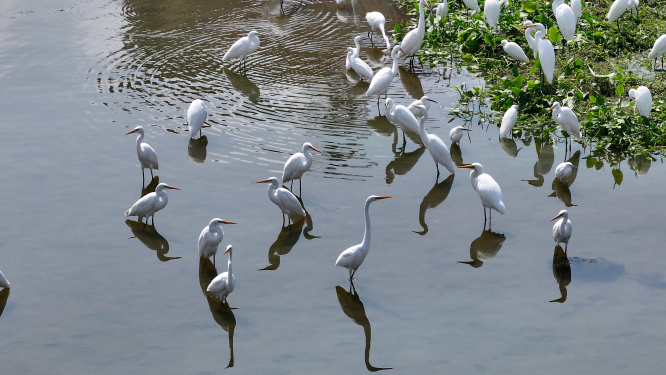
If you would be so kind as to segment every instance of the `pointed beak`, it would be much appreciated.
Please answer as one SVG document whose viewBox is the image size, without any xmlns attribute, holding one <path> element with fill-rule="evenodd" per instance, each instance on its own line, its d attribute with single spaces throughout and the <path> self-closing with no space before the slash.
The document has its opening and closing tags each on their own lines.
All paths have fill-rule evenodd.
<svg viewBox="0 0 666 375">
<path fill-rule="evenodd" d="M 310 147 L 315 151 L 316 151 L 320 153 L 323 153 L 321 151 L 314 147 Z"/>
<path fill-rule="evenodd" d="M 259 184 L 257 183 L 267 183 L 272 181 L 269 179 L 264 180 L 255 182 L 255 183 Z"/>
<path fill-rule="evenodd" d="M 224 252 L 223 255 L 227 253 L 231 250 L 231 247 L 227 248 Z"/>
<path fill-rule="evenodd" d="M 381 196 L 376 199 L 385 199 L 392 198 L 392 196 Z"/>
<path fill-rule="evenodd" d="M 551 109 L 550 107 L 548 111 L 552 111 L 554 108 L 554 106 L 551 107 Z"/>
<path fill-rule="evenodd" d="M 133 130 L 128 132 L 124 135 L 128 135 L 133 133 L 137 131 L 136 129 Z"/>
<path fill-rule="evenodd" d="M 475 167 L 471 165 L 460 165 L 462 166 L 458 166 L 458 168 L 467 168 L 472 169 Z"/>
<path fill-rule="evenodd" d="M 348 49 L 344 49 L 346 50 L 343 52 L 348 53 Z"/>
<path fill-rule="evenodd" d="M 560 214 L 558 215 L 549 221 L 551 221 L 551 222 L 555 220 L 556 219 L 560 218 L 562 215 L 563 214 Z"/>
<path fill-rule="evenodd" d="M 503 45 L 501 44 L 500 44 L 496 47 L 501 47 Z"/>
<path fill-rule="evenodd" d="M 436 103 L 438 102 L 432 99 L 428 98 L 427 100 L 432 102 Z"/>
<path fill-rule="evenodd" d="M 572 167 L 573 168 L 577 170 L 579 168 L 573 165 L 571 165 Z"/>
<path fill-rule="evenodd" d="M 182 190 L 178 188 L 177 187 L 169 186 L 168 186 L 169 185 L 165 186 L 170 189 L 178 190 Z"/>
<path fill-rule="evenodd" d="M 523 28 L 528 28 L 536 26 L 534 25 L 525 25 L 521 27 L 520 30 L 525 29 Z"/>
<path fill-rule="evenodd" d="M 269 35 L 265 34 L 260 33 L 259 35 L 266 37 L 269 37 L 267 36 Z"/>
<path fill-rule="evenodd" d="M 235 222 L 228 221 L 222 220 L 218 222 L 221 222 L 219 223 L 226 224 L 238 224 Z"/>
</svg>

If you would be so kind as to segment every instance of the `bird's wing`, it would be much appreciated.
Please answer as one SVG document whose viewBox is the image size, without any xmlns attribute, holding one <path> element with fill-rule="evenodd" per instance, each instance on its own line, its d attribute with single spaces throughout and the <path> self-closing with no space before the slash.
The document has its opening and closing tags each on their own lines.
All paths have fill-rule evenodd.
<svg viewBox="0 0 666 375">
<path fill-rule="evenodd" d="M 579 122 L 574 112 L 571 109 L 567 108 L 563 110 L 561 115 L 564 117 L 565 121 L 569 128 L 569 131 L 574 137 L 579 138 L 581 137 Z"/>
<path fill-rule="evenodd" d="M 403 128 L 416 134 L 419 134 L 419 123 L 416 119 L 414 115 L 405 107 L 401 105 L 396 105 L 394 111 L 394 116 L 395 120 L 401 128 Z"/>
<path fill-rule="evenodd" d="M 354 265 L 357 254 L 357 249 L 360 245 L 354 245 L 341 253 L 336 261 L 336 266 L 345 267 L 349 267 Z"/>
<path fill-rule="evenodd" d="M 500 187 L 492 177 L 485 173 L 478 177 L 477 191 L 483 203 L 487 206 L 495 209 L 502 214 L 506 213 L 505 207 L 502 201 L 502 195 Z"/>
<path fill-rule="evenodd" d="M 664 34 L 659 37 L 655 42 L 653 47 L 648 56 L 648 59 L 653 59 L 658 57 L 666 52 L 666 34 Z"/>
<path fill-rule="evenodd" d="M 303 208 L 297 198 L 290 192 L 284 188 L 280 188 L 278 191 L 278 197 L 283 207 L 292 213 L 297 214 L 301 216 L 305 216 L 305 212 L 304 212 Z"/>
<path fill-rule="evenodd" d="M 159 168 L 158 163 L 158 159 L 157 155 L 155 151 L 149 144 L 145 143 L 141 143 L 140 145 L 142 158 L 144 158 L 151 166 L 152 164 L 152 168 L 158 170 Z"/>
<path fill-rule="evenodd" d="M 189 107 L 187 114 L 187 120 L 189 126 L 197 131 L 201 128 L 207 117 L 207 113 L 203 105 L 199 106 L 195 106 L 195 108 Z"/>
<path fill-rule="evenodd" d="M 576 17 L 570 7 L 565 4 L 558 6 L 556 17 L 558 25 L 562 34 L 567 41 L 571 41 L 575 37 L 576 25 Z"/>
<path fill-rule="evenodd" d="M 219 293 L 224 291 L 226 289 L 226 285 L 228 276 L 228 272 L 223 272 L 214 278 L 208 286 L 207 291 L 215 293 Z"/>
<path fill-rule="evenodd" d="M 355 58 L 352 62 L 352 67 L 354 70 L 360 77 L 369 79 L 371 81 L 374 76 L 372 70 L 364 61 L 359 58 Z"/>
<path fill-rule="evenodd" d="M 649 113 L 651 112 L 652 106 L 652 96 L 648 88 L 641 86 L 638 90 L 638 94 L 636 99 L 639 112 L 642 115 L 649 117 Z"/>
<path fill-rule="evenodd" d="M 514 58 L 521 61 L 529 61 L 529 60 L 525 53 L 519 45 L 513 42 L 509 42 L 504 48 L 507 53 Z"/>
<path fill-rule="evenodd" d="M 552 83 L 555 65 L 555 55 L 553 47 L 550 41 L 543 38 L 539 43 L 538 51 L 540 62 L 542 66 L 545 75 L 548 82 Z"/>
<path fill-rule="evenodd" d="M 138 216 L 146 214 L 150 212 L 154 209 L 158 199 L 157 195 L 153 192 L 146 195 L 138 200 L 130 209 L 126 211 L 125 216 Z"/>
<path fill-rule="evenodd" d="M 515 124 L 517 120 L 517 112 L 514 108 L 509 108 L 503 117 L 500 129 L 500 137 L 506 137 L 511 131 Z"/>
<path fill-rule="evenodd" d="M 251 43 L 247 37 L 241 38 L 232 45 L 224 56 L 222 61 L 226 61 L 244 56 L 246 52 L 252 43 Z"/>
<path fill-rule="evenodd" d="M 304 171 L 298 176 L 299 169 L 305 162 L 305 156 L 301 153 L 296 153 L 289 158 L 285 164 L 283 170 L 283 176 L 282 180 L 284 184 L 285 183 L 294 179 L 298 179 L 302 175 Z"/>
<path fill-rule="evenodd" d="M 428 150 L 436 161 L 444 166 L 451 174 L 455 174 L 456 167 L 451 157 L 450 152 L 448 148 L 444 142 L 437 136 L 433 134 L 429 134 L 429 145 Z"/>
<path fill-rule="evenodd" d="M 560 223 L 562 219 L 560 219 L 554 224 L 553 229 L 553 237 L 554 241 L 557 241 L 559 234 Z"/>
<path fill-rule="evenodd" d="M 366 93 L 366 96 L 370 96 L 382 94 L 386 88 L 386 83 L 390 84 L 393 78 L 392 69 L 385 67 L 376 73 L 373 78 Z"/>
</svg>

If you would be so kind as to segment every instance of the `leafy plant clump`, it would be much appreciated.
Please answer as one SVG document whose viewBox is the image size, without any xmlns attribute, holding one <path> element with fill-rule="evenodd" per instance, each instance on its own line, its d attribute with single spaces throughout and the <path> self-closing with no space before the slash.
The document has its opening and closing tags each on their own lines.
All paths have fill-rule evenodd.
<svg viewBox="0 0 666 375">
<path fill-rule="evenodd" d="M 557 126 L 548 110 L 555 101 L 571 108 L 577 114 L 583 133 L 582 143 L 592 143 L 597 152 L 649 155 L 666 151 L 666 74 L 660 71 L 660 62 L 655 65 L 646 58 L 656 39 L 666 31 L 666 12 L 663 4 L 641 5 L 636 16 L 629 10 L 616 22 L 608 23 L 605 18 L 612 1 L 604 1 L 583 3 L 583 11 L 577 26 L 575 39 L 566 46 L 552 11 L 551 2 L 528 0 L 521 2 L 515 1 L 501 11 L 498 26 L 491 28 L 486 21 L 482 12 L 473 14 L 460 2 L 449 2 L 449 12 L 446 18 L 435 16 L 434 11 L 426 10 L 426 34 L 419 57 L 420 61 L 433 67 L 466 67 L 468 71 L 481 74 L 487 85 L 474 91 L 461 89 L 461 101 L 451 114 L 462 116 L 471 98 L 487 104 L 494 114 L 486 117 L 499 118 L 511 105 L 518 104 L 520 118 L 514 129 L 518 132 L 528 132 L 537 137 L 556 133 Z M 555 74 L 552 83 L 543 82 L 538 56 L 535 61 L 526 41 L 525 32 L 521 27 L 526 20 L 545 25 L 548 37 L 556 51 Z M 649 118 L 640 116 L 628 94 L 629 90 L 642 85 L 649 88 L 653 97 L 653 108 Z M 530 58 L 530 62 L 520 62 L 512 58 L 498 46 L 503 39 L 517 43 Z M 416 18 L 394 26 L 395 37 L 398 43 L 417 22 Z M 418 14 L 418 3 L 400 0 L 408 14 Z"/>
</svg>

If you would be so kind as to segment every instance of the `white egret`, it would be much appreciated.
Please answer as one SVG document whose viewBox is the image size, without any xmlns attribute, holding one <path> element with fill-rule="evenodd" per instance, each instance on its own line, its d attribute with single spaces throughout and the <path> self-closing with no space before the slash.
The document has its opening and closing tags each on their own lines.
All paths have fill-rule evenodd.
<svg viewBox="0 0 666 375">
<path fill-rule="evenodd" d="M 165 183 L 160 183 L 155 189 L 155 191 L 148 194 L 139 199 L 132 207 L 125 212 L 125 216 L 144 216 L 146 219 L 146 224 L 148 224 L 148 219 L 152 216 L 152 222 L 154 226 L 154 214 L 165 207 L 168 202 L 168 197 L 167 192 L 163 189 L 171 189 L 180 190 L 179 188 L 173 187 Z"/>
<path fill-rule="evenodd" d="M 572 173 L 574 168 L 579 169 L 570 162 L 564 162 L 559 164 L 556 168 L 555 173 L 556 178 L 557 178 L 561 181 L 565 182 L 566 181 L 568 187 L 568 180 Z"/>
<path fill-rule="evenodd" d="M 392 98 L 387 98 L 385 102 L 385 110 L 386 118 L 393 124 L 399 127 L 403 132 L 403 148 L 406 143 L 406 140 L 404 132 L 409 131 L 416 134 L 419 134 L 419 122 L 411 111 L 404 106 L 395 104 Z"/>
<path fill-rule="evenodd" d="M 250 54 L 255 52 L 259 47 L 260 41 L 257 35 L 268 36 L 264 34 L 261 34 L 256 31 L 251 31 L 246 37 L 242 37 L 232 45 L 223 57 L 223 61 L 227 61 L 238 58 L 240 61 L 239 66 L 239 70 L 245 69 L 245 57 Z"/>
<path fill-rule="evenodd" d="M 10 284 L 9 282 L 2 272 L 0 270 L 0 288 L 10 288 Z"/>
<path fill-rule="evenodd" d="M 625 11 L 631 8 L 634 13 L 637 14 L 637 8 L 639 4 L 639 0 L 615 0 L 612 4 L 606 16 L 606 18 L 610 24 L 617 20 L 618 30 L 620 30 L 619 19 Z"/>
<path fill-rule="evenodd" d="M 548 111 L 552 111 L 552 117 L 554 121 L 560 125 L 562 129 L 577 139 L 581 137 L 580 127 L 579 122 L 576 115 L 570 108 L 566 107 L 562 107 L 559 102 L 554 102 L 552 106 Z M 569 149 L 571 149 L 571 145 L 569 145 Z M 566 149 L 566 142 L 565 147 Z"/>
<path fill-rule="evenodd" d="M 347 49 L 353 51 L 353 53 L 350 57 L 349 53 L 347 56 L 346 63 L 346 69 L 348 70 L 352 69 L 351 64 L 351 60 L 352 58 L 356 58 L 360 56 L 360 46 L 359 42 L 361 38 L 361 37 L 357 35 L 354 39 L 355 47 L 356 48 L 350 47 Z"/>
<path fill-rule="evenodd" d="M 572 224 L 568 217 L 569 217 L 568 210 L 561 210 L 557 216 L 550 220 L 551 222 L 556 219 L 561 218 L 553 225 L 553 238 L 558 246 L 561 242 L 565 243 L 565 252 L 567 251 L 568 245 L 569 240 L 572 234 Z"/>
<path fill-rule="evenodd" d="M 470 131 L 470 129 L 467 129 L 461 126 L 457 126 L 453 128 L 452 128 L 449 134 L 449 137 L 453 143 L 459 143 L 462 138 L 464 130 L 465 131 Z"/>
<path fill-rule="evenodd" d="M 538 41 L 536 41 L 534 37 L 532 37 L 531 33 L 533 29 L 527 26 L 533 26 L 533 25 L 532 21 L 526 20 L 521 28 L 521 31 L 524 27 L 525 31 L 525 36 L 529 47 L 533 52 L 534 59 L 536 59 L 538 50 Z"/>
<path fill-rule="evenodd" d="M 386 20 L 382 13 L 374 11 L 375 12 L 368 12 L 366 15 L 366 20 L 371 27 L 371 31 L 368 32 L 368 36 L 372 42 L 372 36 L 374 33 L 375 28 L 380 31 L 386 43 L 387 50 L 390 50 L 390 43 L 385 31 L 385 24 Z"/>
<path fill-rule="evenodd" d="M 221 273 L 214 278 L 207 287 L 207 291 L 216 294 L 220 300 L 220 303 L 226 302 L 227 296 L 234 290 L 235 284 L 235 278 L 232 272 L 232 245 L 228 245 L 227 248 L 223 254 L 229 253 L 228 267 L 228 271 Z"/>
<path fill-rule="evenodd" d="M 448 5 L 447 0 L 443 0 L 442 3 L 438 4 L 437 8 L 436 9 L 436 15 L 441 17 L 442 18 L 446 18 L 448 14 Z"/>
<path fill-rule="evenodd" d="M 641 116 L 648 118 L 650 117 L 650 113 L 652 109 L 652 96 L 650 91 L 646 86 L 641 86 L 636 89 L 630 89 L 628 95 L 636 101 L 636 106 Z"/>
<path fill-rule="evenodd" d="M 519 45 L 513 42 L 509 42 L 506 40 L 502 40 L 499 46 L 501 46 L 505 52 L 515 59 L 521 61 L 527 62 L 529 60 L 525 53 Z"/>
<path fill-rule="evenodd" d="M 427 96 L 424 95 L 419 99 L 412 102 L 408 108 L 409 110 L 415 117 L 419 117 L 421 115 L 421 111 L 415 106 L 423 105 L 426 109 L 427 112 L 430 108 L 430 102 L 438 103 L 435 100 L 431 99 Z"/>
<path fill-rule="evenodd" d="M 506 209 L 502 199 L 502 193 L 500 187 L 497 183 L 491 176 L 484 172 L 483 166 L 479 163 L 472 163 L 474 164 L 460 166 L 457 168 L 468 168 L 473 169 L 470 174 L 470 180 L 472 186 L 479 196 L 484 210 L 484 227 L 485 229 L 486 215 L 486 208 L 489 208 L 489 215 L 491 220 L 492 208 L 503 215 L 506 213 Z"/>
<path fill-rule="evenodd" d="M 398 59 L 397 55 L 401 48 L 400 46 L 394 46 L 393 50 L 391 54 L 393 61 L 391 68 L 385 67 L 378 71 L 374 76 L 365 95 L 370 96 L 378 95 L 377 105 L 379 110 L 379 99 L 382 94 L 386 95 L 393 80 L 398 73 Z"/>
<path fill-rule="evenodd" d="M 656 40 L 653 47 L 650 52 L 648 56 L 648 59 L 655 59 L 655 69 L 656 67 L 656 60 L 660 55 L 662 58 L 662 70 L 663 68 L 663 55 L 666 54 L 666 34 L 663 34 Z"/>
<path fill-rule="evenodd" d="M 346 49 L 347 55 L 347 60 L 349 63 L 351 68 L 357 73 L 362 82 L 364 77 L 370 82 L 374 76 L 371 68 L 362 60 L 358 57 L 355 57 L 356 53 L 350 48 Z"/>
<path fill-rule="evenodd" d="M 553 12 L 557 22 L 559 30 L 566 41 L 569 42 L 573 41 L 575 37 L 576 29 L 577 19 L 573 11 L 570 6 L 564 3 L 564 0 L 553 0 Z"/>
<path fill-rule="evenodd" d="M 538 30 L 535 36 L 535 40 L 537 44 L 537 50 L 542 69 L 548 83 L 552 83 L 555 65 L 555 53 L 551 42 L 546 36 L 546 30 L 543 24 L 537 23 L 538 24 L 523 26 L 528 28 L 533 27 L 537 27 Z"/>
<path fill-rule="evenodd" d="M 293 214 L 304 218 L 306 215 L 304 210 L 300 203 L 294 194 L 288 190 L 280 187 L 279 181 L 275 176 L 268 179 L 256 182 L 257 183 L 270 183 L 267 190 L 269 199 L 280 208 L 283 216 L 283 226 L 284 224 L 284 216 L 287 215 L 288 219 L 291 220 L 291 215 Z"/>
<path fill-rule="evenodd" d="M 405 36 L 400 45 L 402 53 L 409 57 L 411 56 L 410 69 L 413 69 L 413 63 L 414 57 L 421 47 L 424 38 L 425 32 L 424 5 L 424 3 L 427 3 L 427 0 L 419 0 L 419 19 L 418 23 L 417 28 L 412 30 Z"/>
<path fill-rule="evenodd" d="M 310 142 L 306 142 L 302 145 L 301 152 L 291 155 L 284 166 L 283 171 L 282 180 L 285 184 L 291 180 L 293 189 L 293 180 L 299 179 L 299 192 L 300 190 L 302 175 L 307 171 L 308 171 L 312 164 L 312 156 L 309 151 L 312 150 L 321 153 L 321 151 L 316 148 Z"/>
<path fill-rule="evenodd" d="M 206 120 L 207 116 L 207 112 L 204 105 L 202 100 L 196 98 L 191 104 L 188 109 L 187 114 L 187 120 L 189 128 L 190 137 L 194 138 L 198 132 L 201 137 L 201 130 L 203 125 Z"/>
<path fill-rule="evenodd" d="M 206 260 L 213 256 L 215 264 L 215 258 L 219 245 L 223 239 L 224 233 L 223 234 L 222 224 L 236 224 L 235 222 L 227 221 L 217 218 L 215 218 L 204 228 L 200 234 L 198 241 L 198 249 L 199 257 L 204 259 L 204 266 L 206 261 Z"/>
<path fill-rule="evenodd" d="M 509 134 L 513 137 L 512 133 L 512 129 L 513 129 L 517 121 L 518 115 L 518 105 L 512 105 L 505 113 L 502 120 L 501 125 L 499 132 L 499 136 L 502 138 L 508 138 Z"/>
<path fill-rule="evenodd" d="M 490 27 L 494 28 L 498 23 L 501 8 L 500 4 L 498 0 L 486 0 L 484 6 L 484 16 Z"/>
<path fill-rule="evenodd" d="M 447 168 L 451 174 L 455 174 L 456 167 L 451 157 L 450 151 L 443 141 L 438 136 L 428 133 L 425 128 L 425 123 L 428 118 L 428 112 L 424 105 L 414 106 L 414 107 L 419 109 L 422 113 L 419 123 L 419 133 L 423 143 L 431 155 L 436 165 L 438 177 L 440 173 L 438 165 L 440 164 Z"/>
<path fill-rule="evenodd" d="M 375 201 L 383 199 L 392 198 L 391 196 L 381 196 L 371 195 L 366 200 L 364 209 L 365 215 L 365 232 L 363 240 L 360 244 L 350 247 L 341 253 L 336 262 L 336 266 L 347 268 L 349 272 L 351 282 L 355 273 L 366 257 L 370 248 L 371 236 L 371 232 L 369 212 L 369 204 Z"/>
<path fill-rule="evenodd" d="M 480 12 L 480 8 L 478 4 L 478 0 L 463 0 L 463 2 L 467 8 L 468 8 L 478 13 Z"/>
<path fill-rule="evenodd" d="M 571 0 L 570 3 L 570 7 L 576 17 L 576 22 L 577 24 L 582 14 L 582 4 L 581 0 Z"/>
<path fill-rule="evenodd" d="M 158 162 L 158 158 L 156 153 L 154 149 L 147 143 L 143 142 L 145 134 L 143 127 L 138 126 L 134 129 L 125 134 L 128 135 L 136 132 L 140 134 L 139 135 L 136 140 L 137 155 L 141 165 L 142 172 L 142 176 L 144 176 L 144 184 L 145 182 L 145 177 L 144 172 L 145 168 L 149 168 L 151 172 L 151 177 L 154 178 L 153 174 L 153 170 L 159 170 Z"/>
</svg>

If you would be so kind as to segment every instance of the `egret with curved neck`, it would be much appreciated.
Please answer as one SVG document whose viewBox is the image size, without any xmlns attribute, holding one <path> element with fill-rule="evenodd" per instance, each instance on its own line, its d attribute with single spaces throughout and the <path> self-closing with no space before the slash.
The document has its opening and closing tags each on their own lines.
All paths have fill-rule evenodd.
<svg viewBox="0 0 666 375">
<path fill-rule="evenodd" d="M 147 143 L 143 141 L 145 134 L 143 127 L 138 126 L 131 131 L 127 132 L 126 135 L 134 133 L 138 133 L 139 135 L 136 140 L 137 155 L 141 165 L 143 179 L 143 183 L 145 186 L 145 180 L 144 169 L 149 168 L 151 172 L 151 178 L 154 178 L 153 173 L 153 169 L 159 170 L 158 161 L 157 155 L 154 149 Z"/>
<path fill-rule="evenodd" d="M 385 67 L 383 68 L 375 74 L 371 81 L 365 96 L 371 96 L 378 95 L 377 104 L 378 112 L 379 110 L 379 102 L 381 94 L 387 95 L 388 90 L 393 80 L 398 73 L 398 59 L 397 55 L 401 48 L 400 46 L 395 46 L 391 54 L 393 61 L 391 68 Z"/>
<path fill-rule="evenodd" d="M 409 32 L 404 38 L 400 45 L 402 53 L 411 58 L 410 63 L 410 70 L 413 70 L 413 64 L 414 58 L 416 54 L 420 49 L 424 38 L 425 32 L 424 7 L 424 3 L 428 4 L 426 0 L 420 0 L 419 5 L 419 19 L 418 23 L 417 28 Z"/>
<path fill-rule="evenodd" d="M 414 115 L 404 105 L 396 105 L 392 98 L 387 98 L 385 102 L 385 114 L 389 122 L 399 127 L 403 132 L 403 151 L 406 144 L 405 132 L 408 131 L 419 135 L 418 121 Z"/>
<path fill-rule="evenodd" d="M 302 217 L 306 217 L 306 213 L 298 200 L 293 193 L 286 189 L 281 187 L 279 181 L 275 176 L 270 178 L 256 183 L 270 183 L 267 190 L 269 199 L 280 208 L 283 216 L 283 227 L 285 222 L 285 214 L 290 222 L 292 214 Z"/>
<path fill-rule="evenodd" d="M 215 264 L 215 258 L 219 245 L 223 239 L 224 235 L 222 224 L 236 224 L 235 222 L 227 221 L 218 218 L 214 218 L 206 227 L 204 227 L 199 237 L 198 243 L 199 257 L 204 259 L 204 267 L 207 260 L 212 256 L 214 257 L 213 264 Z"/>
<path fill-rule="evenodd" d="M 371 236 L 371 232 L 369 212 L 369 207 L 372 202 L 393 197 L 389 196 L 380 196 L 372 195 L 366 199 L 364 210 L 365 214 L 365 231 L 363 240 L 360 244 L 352 246 L 341 253 L 336 262 L 336 266 L 348 268 L 351 282 L 356 271 L 363 262 L 370 248 Z"/>
<path fill-rule="evenodd" d="M 312 150 L 321 153 L 321 151 L 316 148 L 309 142 L 305 142 L 302 146 L 301 152 L 293 154 L 284 165 L 282 178 L 283 184 L 292 181 L 291 186 L 293 190 L 293 180 L 299 179 L 299 195 L 302 187 L 301 185 L 302 175 L 309 170 L 312 164 L 312 156 L 309 151 Z"/>
<path fill-rule="evenodd" d="M 132 207 L 125 212 L 125 216 L 145 216 L 147 225 L 150 217 L 152 217 L 152 222 L 154 226 L 154 214 L 165 207 L 168 202 L 168 197 L 167 192 L 163 189 L 170 189 L 181 190 L 178 188 L 170 186 L 165 183 L 160 183 L 156 188 L 154 192 L 148 194 L 139 199 Z"/>
<path fill-rule="evenodd" d="M 234 290 L 235 284 L 235 278 L 232 272 L 232 245 L 228 245 L 228 246 L 224 254 L 229 253 L 228 267 L 228 271 L 221 273 L 215 277 L 207 287 L 207 291 L 216 294 L 220 300 L 221 306 L 226 300 L 228 295 Z"/>
<path fill-rule="evenodd" d="M 425 128 L 425 123 L 428 118 L 428 113 L 424 105 L 412 106 L 420 109 L 422 116 L 419 121 L 419 133 L 423 143 L 430 153 L 436 165 L 438 178 L 440 173 L 438 165 L 441 164 L 448 169 L 451 174 L 455 174 L 456 166 L 452 159 L 448 148 L 442 140 L 437 136 L 433 134 L 428 134 Z"/>
</svg>

